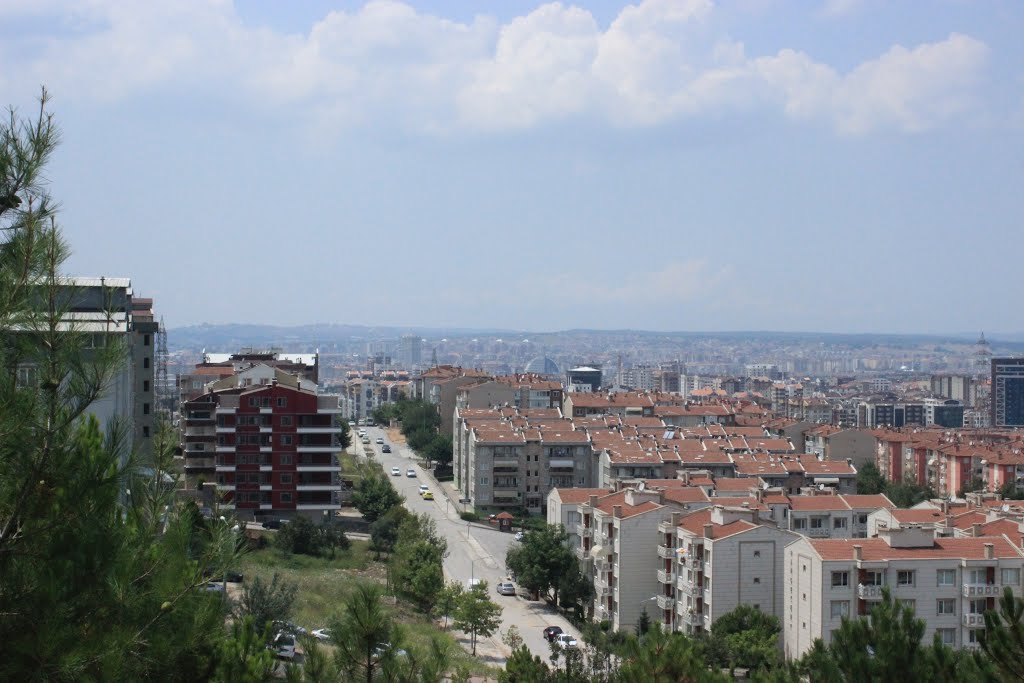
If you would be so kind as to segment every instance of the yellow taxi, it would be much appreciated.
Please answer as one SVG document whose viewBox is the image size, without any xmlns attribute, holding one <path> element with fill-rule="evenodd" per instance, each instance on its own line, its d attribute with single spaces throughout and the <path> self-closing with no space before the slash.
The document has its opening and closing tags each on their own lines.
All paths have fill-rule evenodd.
<svg viewBox="0 0 1024 683">
<path fill-rule="evenodd" d="M 425 491 L 421 493 L 423 500 L 434 500 L 434 495 L 431 491 L 427 490 L 429 491 Z"/>
</svg>

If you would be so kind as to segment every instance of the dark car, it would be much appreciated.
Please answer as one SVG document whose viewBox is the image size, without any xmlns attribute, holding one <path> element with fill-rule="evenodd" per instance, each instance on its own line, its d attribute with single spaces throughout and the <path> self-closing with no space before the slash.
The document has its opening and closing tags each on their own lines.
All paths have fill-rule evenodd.
<svg viewBox="0 0 1024 683">
<path fill-rule="evenodd" d="M 382 452 L 385 453 L 390 453 L 392 452 L 391 447 L 390 445 L 386 444 L 382 446 Z"/>
<path fill-rule="evenodd" d="M 243 574 L 234 570 L 223 571 L 212 568 L 207 568 L 204 572 L 204 578 L 211 579 L 217 581 L 225 581 L 232 583 L 241 583 L 245 580 Z"/>
<path fill-rule="evenodd" d="M 554 640 L 557 636 L 563 633 L 563 629 L 557 626 L 550 626 L 543 629 L 543 634 L 544 638 L 550 642 Z"/>
<path fill-rule="evenodd" d="M 262 524 L 263 528 L 267 529 L 276 530 L 280 529 L 283 525 L 287 523 L 287 520 L 273 519 L 267 519 Z"/>
</svg>

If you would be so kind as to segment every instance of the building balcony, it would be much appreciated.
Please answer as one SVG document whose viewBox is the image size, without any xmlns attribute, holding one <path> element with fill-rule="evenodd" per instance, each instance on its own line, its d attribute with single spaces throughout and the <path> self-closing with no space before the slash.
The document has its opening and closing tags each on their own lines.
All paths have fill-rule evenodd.
<svg viewBox="0 0 1024 683">
<path fill-rule="evenodd" d="M 585 548 L 581 545 L 574 548 L 574 553 L 577 558 L 582 560 L 587 559 L 590 555 L 590 547 Z"/>
<path fill-rule="evenodd" d="M 573 530 L 573 532 L 577 535 L 582 538 L 592 538 L 593 534 L 593 529 L 582 524 L 575 524 Z"/>
<path fill-rule="evenodd" d="M 305 445 L 301 444 L 296 447 L 297 452 L 304 453 L 332 453 L 341 449 L 338 445 L 329 444 Z"/>
<path fill-rule="evenodd" d="M 691 557 L 686 554 L 679 554 L 679 565 L 695 569 L 699 569 L 703 566 L 703 561 L 701 557 Z"/>
<path fill-rule="evenodd" d="M 337 472 L 341 470 L 340 464 L 336 463 L 329 463 L 297 462 L 296 467 L 297 471 L 304 472 Z"/>
<path fill-rule="evenodd" d="M 300 426 L 296 428 L 296 432 L 300 434 L 341 434 L 342 430 L 340 427 L 330 426 Z"/>
<path fill-rule="evenodd" d="M 703 626 L 704 622 L 704 616 L 701 612 L 689 611 L 683 615 L 682 619 L 683 623 L 692 626 Z"/>
<path fill-rule="evenodd" d="M 302 482 L 296 484 L 296 489 L 300 491 L 333 491 L 340 490 L 340 485 L 337 483 L 324 482 L 326 483 L 300 483 Z"/>
<path fill-rule="evenodd" d="M 594 565 L 596 571 L 601 572 L 607 572 L 613 570 L 613 564 L 606 558 L 595 560 Z"/>
<path fill-rule="evenodd" d="M 964 583 L 962 587 L 962 595 L 967 598 L 980 597 L 997 597 L 1001 595 L 1001 587 L 995 584 L 968 584 Z"/>
<path fill-rule="evenodd" d="M 668 546 L 660 545 L 657 548 L 657 554 L 659 558 L 666 559 L 675 559 L 676 553 L 677 555 L 676 549 Z"/>
<path fill-rule="evenodd" d="M 226 415 L 235 414 L 237 407 L 235 406 L 218 406 L 215 410 L 215 414 L 220 415 Z"/>
<path fill-rule="evenodd" d="M 610 586 L 604 585 L 599 586 L 595 585 L 595 595 L 598 597 L 607 597 L 612 595 L 612 589 Z"/>
<path fill-rule="evenodd" d="M 341 505 L 339 503 L 331 501 L 333 502 L 315 503 L 300 503 L 296 505 L 296 510 L 337 510 L 341 509 Z"/>
<path fill-rule="evenodd" d="M 186 470 L 209 470 L 215 468 L 215 462 L 214 458 L 188 457 L 185 459 L 184 466 Z"/>
<path fill-rule="evenodd" d="M 659 595 L 657 598 L 656 602 L 659 608 L 663 610 L 669 610 L 674 609 L 676 601 L 674 597 L 669 596 Z"/>
<path fill-rule="evenodd" d="M 659 583 L 666 584 L 672 584 L 675 580 L 675 575 L 672 571 L 658 570 L 657 573 L 657 579 Z"/>
<path fill-rule="evenodd" d="M 797 533 L 800 533 L 810 538 L 829 538 L 831 534 L 829 527 L 823 527 L 819 528 L 808 528 L 801 530 L 797 530 Z"/>
<path fill-rule="evenodd" d="M 962 616 L 962 625 L 966 627 L 976 628 L 985 626 L 984 614 L 978 613 L 964 613 Z"/>
<path fill-rule="evenodd" d="M 704 590 L 703 584 L 696 584 L 686 581 L 683 577 L 679 577 L 677 583 L 677 591 L 681 592 L 694 598 L 700 598 L 703 596 Z"/>
<path fill-rule="evenodd" d="M 858 584 L 857 589 L 857 594 L 859 599 L 868 600 L 882 600 L 882 593 L 885 586 L 879 585 Z"/>
<path fill-rule="evenodd" d="M 259 413 L 262 414 L 272 414 L 273 410 L 271 407 L 262 407 L 260 408 L 259 409 Z"/>
<path fill-rule="evenodd" d="M 507 469 L 518 470 L 520 465 L 518 459 L 495 459 L 493 462 L 493 467 L 495 470 L 504 468 Z"/>
<path fill-rule="evenodd" d="M 216 428 L 216 434 L 227 434 L 235 432 L 235 426 L 222 426 L 218 425 Z"/>
<path fill-rule="evenodd" d="M 259 432 L 262 433 L 271 433 L 273 432 L 273 428 L 274 427 L 270 426 L 261 425 L 259 428 Z"/>
<path fill-rule="evenodd" d="M 232 453 L 236 451 L 236 445 L 223 445 L 217 444 L 215 451 L 219 453 Z"/>
</svg>

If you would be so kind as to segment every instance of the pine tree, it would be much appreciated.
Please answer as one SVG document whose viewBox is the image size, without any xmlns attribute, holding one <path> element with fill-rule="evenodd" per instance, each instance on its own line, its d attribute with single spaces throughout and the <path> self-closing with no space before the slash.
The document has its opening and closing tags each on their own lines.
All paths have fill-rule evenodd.
<svg viewBox="0 0 1024 683">
<path fill-rule="evenodd" d="M 56 220 L 55 206 L 43 181 L 45 167 L 60 138 L 44 90 L 37 115 L 23 120 L 14 110 L 0 126 L 0 616 L 0 639 L 4 644 L 0 680 L 202 680 L 212 674 L 223 629 L 225 606 L 220 596 L 203 591 L 203 571 L 235 557 L 235 538 L 226 525 L 197 526 L 191 511 L 175 504 L 168 478 L 174 440 L 166 425 L 159 430 L 153 454 L 143 463 L 131 452 L 127 424 L 100 424 L 88 412 L 127 360 L 124 346 L 116 343 L 90 349 L 89 336 L 68 312 L 73 291 L 60 271 L 68 252 Z"/>
<path fill-rule="evenodd" d="M 1011 589 L 1007 587 L 999 603 L 999 610 L 985 613 L 985 629 L 982 641 L 982 649 L 991 660 L 1003 680 L 1010 681 L 1024 680 L 1024 600 L 1015 597 Z"/>
</svg>

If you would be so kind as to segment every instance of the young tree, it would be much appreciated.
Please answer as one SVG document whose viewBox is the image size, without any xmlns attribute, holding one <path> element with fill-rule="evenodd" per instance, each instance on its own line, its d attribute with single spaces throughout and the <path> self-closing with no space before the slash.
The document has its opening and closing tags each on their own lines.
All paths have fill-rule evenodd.
<svg viewBox="0 0 1024 683">
<path fill-rule="evenodd" d="M 428 463 L 435 463 L 441 465 L 446 465 L 451 463 L 453 459 L 453 440 L 451 435 L 444 435 L 436 434 L 431 440 L 425 448 L 423 453 Z"/>
<path fill-rule="evenodd" d="M 642 609 L 635 627 L 636 635 L 641 638 L 645 636 L 651 628 L 652 622 L 646 607 L 645 605 Z"/>
<path fill-rule="evenodd" d="M 398 541 L 400 526 L 410 515 L 403 506 L 395 506 L 384 515 L 371 524 L 370 528 L 371 542 L 371 548 L 376 552 L 376 559 L 380 559 L 381 553 L 392 553 Z"/>
<path fill-rule="evenodd" d="M 886 481 L 876 465 L 872 462 L 867 462 L 859 468 L 857 476 L 857 494 L 879 494 L 884 492 L 886 485 Z"/>
<path fill-rule="evenodd" d="M 476 656 L 476 647 L 479 636 L 490 637 L 500 625 L 501 621 L 502 608 L 489 599 L 486 582 L 481 582 L 463 594 L 456 609 L 453 626 L 471 635 L 472 655 Z"/>
<path fill-rule="evenodd" d="M 281 528 L 277 533 L 275 540 L 275 547 L 287 553 L 301 554 L 319 557 L 333 557 L 338 549 L 345 550 L 350 546 L 350 542 L 341 529 L 326 523 L 317 525 L 308 518 L 300 515 Z"/>
<path fill-rule="evenodd" d="M 353 495 L 353 503 L 367 521 L 372 523 L 379 519 L 394 507 L 402 503 L 402 497 L 394 488 L 388 479 L 378 472 L 366 474 L 358 484 Z"/>
<path fill-rule="evenodd" d="M 771 668 L 778 662 L 780 652 L 778 641 L 781 628 L 777 617 L 765 613 L 749 604 L 743 604 L 715 621 L 705 642 L 705 650 L 712 665 L 719 668 L 727 667 L 731 670 L 740 667 L 752 670 Z"/>
<path fill-rule="evenodd" d="M 546 594 L 553 589 L 554 597 L 557 603 L 562 578 L 579 565 L 567 544 L 568 537 L 561 525 L 546 525 L 527 534 L 521 543 L 513 546 L 506 555 L 506 566 L 514 572 L 520 585 L 537 593 Z"/>
<path fill-rule="evenodd" d="M 523 639 L 516 625 L 511 625 L 502 635 L 502 642 L 514 652 L 523 644 Z"/>
<path fill-rule="evenodd" d="M 458 581 L 451 581 L 446 584 L 439 596 L 437 603 L 437 609 L 444 617 L 444 629 L 448 628 L 448 619 L 455 613 L 464 592 L 463 584 Z"/>
<path fill-rule="evenodd" d="M 250 617 L 245 617 L 232 623 L 232 635 L 222 643 L 214 680 L 220 683 L 268 683 L 273 680 L 274 666 L 274 658 L 266 644 L 269 639 L 269 631 L 258 631 Z"/>
<path fill-rule="evenodd" d="M 999 610 L 985 613 L 985 629 L 982 641 L 982 650 L 991 659 L 1003 680 L 1024 680 L 1024 600 L 1015 597 L 1008 586 L 999 602 Z"/>
<path fill-rule="evenodd" d="M 512 654 L 508 659 L 504 670 L 499 673 L 499 683 L 554 683 L 554 676 L 549 667 L 539 656 L 533 655 L 526 646 L 522 645 L 514 650 Z"/>
<path fill-rule="evenodd" d="M 281 577 L 275 572 L 269 585 L 258 576 L 246 585 L 235 609 L 237 617 L 250 619 L 255 630 L 262 633 L 275 621 L 285 621 L 289 619 L 298 591 L 297 584 Z"/>
<path fill-rule="evenodd" d="M 725 682 L 729 679 L 709 669 L 698 644 L 693 640 L 681 634 L 669 634 L 656 622 L 642 639 L 630 635 L 625 644 L 623 658 L 617 676 L 617 680 L 639 683 L 668 683 L 678 681 L 709 683 Z"/>
<path fill-rule="evenodd" d="M 390 644 L 392 649 L 399 647 L 394 620 L 384 609 L 379 588 L 369 583 L 358 583 L 345 601 L 341 615 L 331 622 L 330 628 L 336 648 L 335 658 L 338 669 L 343 675 L 343 680 L 350 681 L 362 680 L 368 683 L 373 683 L 380 664 L 381 655 L 379 651 L 381 644 Z"/>
</svg>

